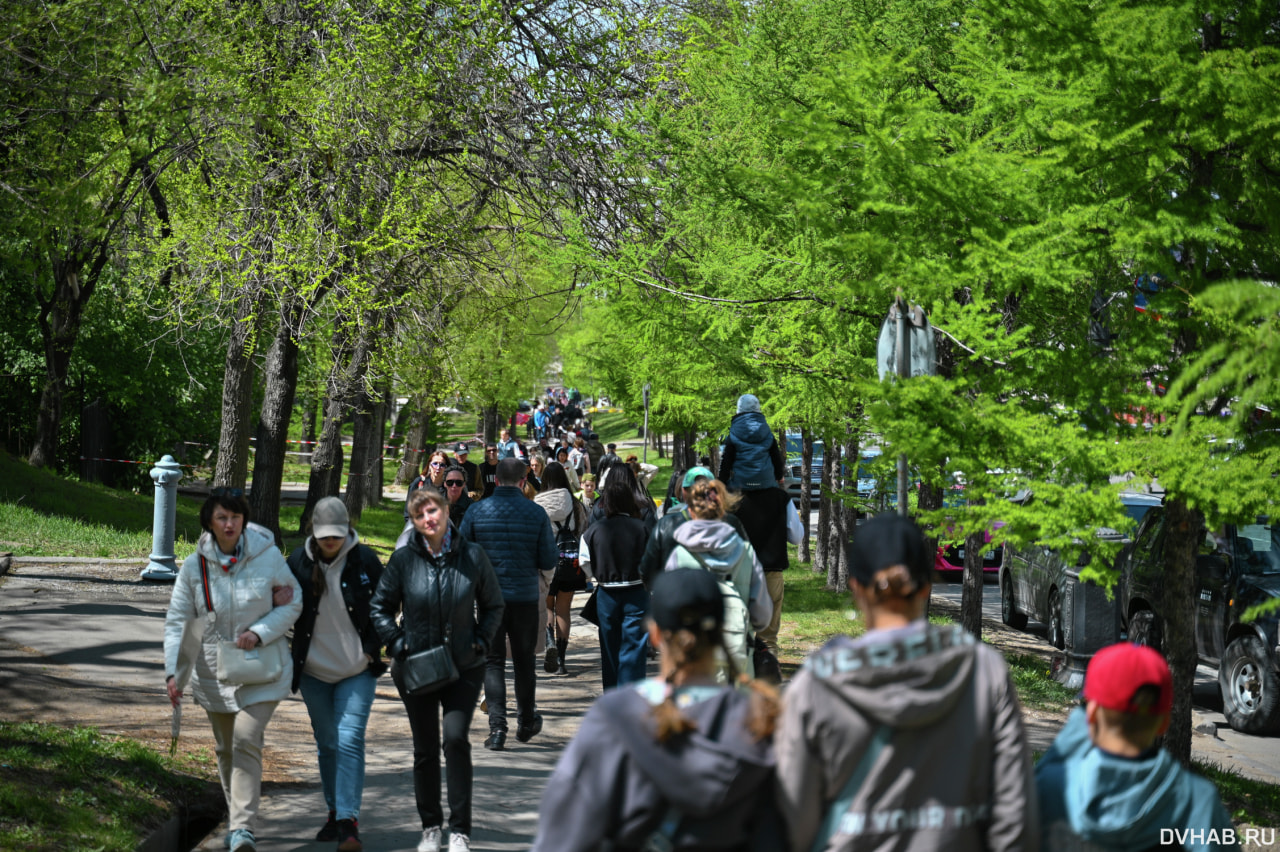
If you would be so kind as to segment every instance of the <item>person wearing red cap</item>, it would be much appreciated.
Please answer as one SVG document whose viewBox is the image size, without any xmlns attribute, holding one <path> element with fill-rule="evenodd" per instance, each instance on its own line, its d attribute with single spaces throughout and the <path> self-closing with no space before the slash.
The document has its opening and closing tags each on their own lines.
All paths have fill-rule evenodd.
<svg viewBox="0 0 1280 852">
<path fill-rule="evenodd" d="M 1041 816 L 1042 850 L 1144 850 L 1159 846 L 1180 847 L 1191 851 L 1238 848 L 1232 824 L 1213 783 L 1187 770 L 1155 741 L 1168 730 L 1173 698 L 1172 675 L 1163 657 L 1152 648 L 1122 642 L 1097 652 L 1087 669 L 1081 707 L 1075 710 L 1036 768 L 1036 786 Z"/>
</svg>

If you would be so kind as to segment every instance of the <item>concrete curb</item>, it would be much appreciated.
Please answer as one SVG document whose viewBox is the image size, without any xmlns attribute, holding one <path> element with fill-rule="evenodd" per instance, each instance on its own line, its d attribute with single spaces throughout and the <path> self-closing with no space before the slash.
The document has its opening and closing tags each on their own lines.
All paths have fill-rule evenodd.
<svg viewBox="0 0 1280 852">
<path fill-rule="evenodd" d="M 92 557 L 33 556 L 21 557 L 11 557 L 7 554 L 0 555 L 0 575 L 8 569 L 10 560 L 13 564 L 74 564 L 97 565 L 135 565 L 142 567 L 148 563 L 146 558 L 107 559 Z"/>
</svg>

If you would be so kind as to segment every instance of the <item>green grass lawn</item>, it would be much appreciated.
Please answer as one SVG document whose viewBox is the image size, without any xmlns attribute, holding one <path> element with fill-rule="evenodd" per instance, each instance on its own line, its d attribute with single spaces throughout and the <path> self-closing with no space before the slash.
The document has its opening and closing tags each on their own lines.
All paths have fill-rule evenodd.
<svg viewBox="0 0 1280 852">
<path fill-rule="evenodd" d="M 180 806 L 197 806 L 221 798 L 211 758 L 201 763 L 184 754 L 173 758 L 132 740 L 105 736 L 91 728 L 65 728 L 37 723 L 0 722 L 0 850 L 99 850 L 117 852 L 135 849 L 148 833 L 174 814 Z"/>
<path fill-rule="evenodd" d="M 786 573 L 786 590 L 779 639 L 779 660 L 785 676 L 790 676 L 800 666 L 807 655 L 841 633 L 856 637 L 865 632 L 865 626 L 847 591 L 835 592 L 826 589 L 826 574 L 814 574 L 809 566 L 798 562 L 793 547 L 790 568 Z M 1077 691 L 1068 689 L 1053 679 L 1046 663 L 1035 655 L 1005 654 L 1020 698 L 1025 707 L 1051 711 L 1065 711 L 1075 703 Z M 951 624 L 955 621 L 947 616 L 934 614 L 929 619 L 936 624 Z"/>
<path fill-rule="evenodd" d="M 8 550 L 19 556 L 73 556 L 107 558 L 144 558 L 151 552 L 154 493 L 137 493 L 61 478 L 48 471 L 36 469 L 5 453 L 0 453 L 0 550 Z M 200 533 L 198 518 L 200 502 L 194 499 L 180 498 L 177 505 L 176 548 L 180 557 L 190 552 Z"/>
<path fill-rule="evenodd" d="M 21 460 L 0 452 L 0 551 L 9 551 L 18 556 L 55 556 L 144 559 L 151 553 L 154 492 L 136 493 L 61 478 L 46 470 L 34 469 Z M 385 558 L 390 554 L 403 525 L 402 502 L 397 499 L 387 499 L 383 506 L 366 510 L 357 528 L 362 538 Z M 178 495 L 175 552 L 179 561 L 193 551 L 200 534 L 199 519 L 200 499 Z M 303 537 L 297 534 L 301 506 L 286 506 L 281 509 L 280 521 L 287 552 L 301 543 Z"/>
</svg>

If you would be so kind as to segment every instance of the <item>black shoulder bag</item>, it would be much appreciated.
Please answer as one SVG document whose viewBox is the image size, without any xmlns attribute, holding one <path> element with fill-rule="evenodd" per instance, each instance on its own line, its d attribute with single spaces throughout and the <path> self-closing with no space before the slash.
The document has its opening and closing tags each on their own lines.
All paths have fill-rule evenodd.
<svg viewBox="0 0 1280 852">
<path fill-rule="evenodd" d="M 437 614 L 444 625 L 443 644 L 410 655 L 403 661 L 402 674 L 406 692 L 418 696 L 431 694 L 458 680 L 460 675 L 452 655 L 451 622 L 445 619 L 445 609 L 442 602 L 441 573 L 443 566 L 438 566 L 436 570 Z"/>
</svg>

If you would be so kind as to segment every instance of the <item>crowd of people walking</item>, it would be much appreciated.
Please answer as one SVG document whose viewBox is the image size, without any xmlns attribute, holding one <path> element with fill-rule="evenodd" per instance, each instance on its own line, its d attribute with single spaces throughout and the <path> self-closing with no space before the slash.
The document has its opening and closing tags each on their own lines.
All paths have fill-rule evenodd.
<svg viewBox="0 0 1280 852">
<path fill-rule="evenodd" d="M 1195 777 L 1157 748 L 1172 706 L 1172 683 L 1165 660 L 1151 649 L 1121 644 L 1098 654 L 1087 671 L 1082 702 L 1034 771 L 1016 691 L 1002 655 L 957 627 L 934 626 L 926 618 L 934 557 L 915 522 L 892 514 L 868 519 L 846 544 L 852 597 L 866 628 L 860 637 L 837 636 L 811 655 L 781 693 L 776 654 L 788 549 L 804 532 L 784 489 L 782 456 L 754 395 L 744 394 L 731 421 L 718 477 L 706 464 L 673 473 L 661 514 L 646 488 L 657 470 L 603 445 L 574 417 L 574 400 L 553 400 L 533 411 L 526 446 L 506 428 L 475 465 L 465 443 L 432 452 L 408 491 L 404 530 L 385 566 L 360 539 L 338 497 L 318 502 L 306 540 L 286 560 L 267 531 L 251 523 L 248 503 L 238 489 L 214 489 L 200 511 L 204 536 L 178 573 L 165 626 L 166 687 L 176 710 L 188 685 L 212 725 L 232 852 L 255 852 L 265 730 L 280 700 L 300 690 L 312 725 L 325 809 L 315 840 L 359 852 L 366 732 L 377 678 L 389 670 L 412 731 L 413 792 L 422 829 L 417 852 L 471 849 L 473 766 L 468 731 L 478 705 L 488 718 L 487 750 L 508 749 L 507 659 L 511 662 L 517 744 L 540 734 L 536 664 L 551 676 L 566 676 L 573 596 L 590 590 L 580 615 L 597 625 L 603 695 L 591 707 L 544 789 L 534 851 L 607 850 L 1144 850 L 1163 844 L 1168 829 L 1191 829 L 1185 849 L 1227 848 L 1231 823 L 1211 783 Z M 448 815 L 441 804 L 442 760 Z"/>
</svg>

